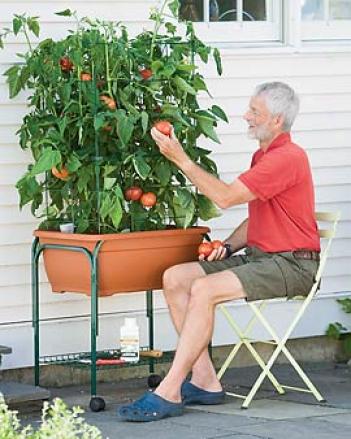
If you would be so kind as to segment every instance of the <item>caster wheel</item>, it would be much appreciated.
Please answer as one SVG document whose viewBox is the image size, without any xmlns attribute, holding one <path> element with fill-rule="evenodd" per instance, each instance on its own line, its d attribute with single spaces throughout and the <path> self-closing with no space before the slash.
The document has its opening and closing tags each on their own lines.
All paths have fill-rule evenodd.
<svg viewBox="0 0 351 439">
<path fill-rule="evenodd" d="M 159 375 L 155 374 L 150 374 L 147 380 L 147 383 L 149 388 L 154 389 L 161 383 L 162 379 L 163 378 Z"/>
<path fill-rule="evenodd" d="M 90 401 L 89 408 L 90 406 L 91 411 L 96 412 L 103 411 L 105 408 L 105 404 L 106 406 L 104 399 L 100 397 L 92 397 Z"/>
</svg>

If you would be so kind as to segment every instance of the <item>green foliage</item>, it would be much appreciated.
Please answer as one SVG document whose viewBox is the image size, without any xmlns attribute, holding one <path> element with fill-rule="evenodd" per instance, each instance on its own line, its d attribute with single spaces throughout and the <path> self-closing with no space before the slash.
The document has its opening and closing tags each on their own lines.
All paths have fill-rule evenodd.
<svg viewBox="0 0 351 439">
<path fill-rule="evenodd" d="M 23 90 L 29 91 L 29 109 L 18 132 L 21 149 L 30 149 L 33 159 L 26 172 L 17 183 L 21 207 L 30 203 L 33 215 L 44 219 L 40 229 L 56 229 L 62 220 L 72 220 L 80 233 L 112 233 L 124 230 L 151 230 L 164 228 L 168 225 L 188 227 L 196 223 L 199 217 L 205 221 L 219 215 L 212 202 L 196 192 L 181 172 L 161 155 L 149 132 L 157 120 L 169 120 L 189 156 L 205 170 L 216 176 L 216 165 L 209 157 L 210 152 L 195 146 L 201 135 L 220 143 L 215 130 L 219 121 L 228 121 L 226 114 L 217 104 L 208 109 L 201 109 L 198 100 L 200 93 L 209 93 L 203 77 L 193 59 L 201 59 L 205 64 L 213 56 L 220 74 L 222 70 L 219 52 L 208 47 L 196 37 L 192 24 L 187 22 L 186 37 L 178 37 L 175 23 L 166 22 L 166 5 L 174 16 L 179 9 L 179 1 L 164 1 L 160 9 L 152 11 L 151 18 L 155 23 L 154 32 L 144 31 L 132 39 L 123 25 L 85 18 L 80 19 L 69 8 L 56 14 L 60 16 L 76 18 L 77 28 L 57 42 L 49 38 L 41 41 L 33 48 L 29 38 L 31 34 L 38 38 L 40 30 L 39 18 L 15 14 L 11 29 L 4 29 L 0 36 L 0 47 L 8 34 L 24 35 L 28 43 L 28 51 L 20 56 L 22 61 L 12 66 L 5 72 L 10 98 L 14 98 Z M 154 192 L 158 203 L 152 208 L 145 208 L 137 201 L 127 201 L 122 194 L 131 186 L 140 186 L 144 192 Z M 140 72 L 144 69 L 151 70 L 152 76 L 145 79 Z M 161 25 L 165 25 L 165 34 L 160 33 Z"/>
<path fill-rule="evenodd" d="M 347 355 L 351 356 L 351 330 L 345 327 L 338 322 L 330 323 L 326 331 L 326 335 L 336 340 L 341 340 L 343 345 L 344 350 Z M 351 314 L 351 298 L 347 298 L 343 299 L 336 300 L 341 306 L 344 312 Z"/>
<path fill-rule="evenodd" d="M 51 405 L 46 401 L 44 405 L 40 427 L 34 431 L 31 426 L 22 428 L 16 411 L 9 410 L 2 397 L 0 397 L 0 438 L 7 439 L 79 439 L 102 439 L 102 435 L 97 428 L 86 423 L 84 419 L 80 416 L 84 411 L 78 407 L 73 407 L 71 411 L 62 400 L 56 398 Z"/>
</svg>

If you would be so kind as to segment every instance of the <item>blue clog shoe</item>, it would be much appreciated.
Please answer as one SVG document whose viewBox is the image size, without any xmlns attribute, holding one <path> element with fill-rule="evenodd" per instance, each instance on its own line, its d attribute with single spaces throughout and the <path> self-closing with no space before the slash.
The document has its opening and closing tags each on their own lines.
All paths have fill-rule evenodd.
<svg viewBox="0 0 351 439">
<path fill-rule="evenodd" d="M 189 381 L 185 381 L 182 385 L 181 390 L 182 400 L 184 405 L 198 404 L 209 405 L 214 405 L 224 403 L 225 397 L 225 393 L 223 390 L 214 392 L 204 390 L 196 386 Z"/>
<path fill-rule="evenodd" d="M 179 416 L 183 414 L 184 404 L 171 402 L 152 392 L 146 392 L 141 398 L 128 405 L 125 405 L 119 408 L 118 413 L 121 420 L 133 422 L 148 422 L 155 421 L 169 417 Z"/>
</svg>

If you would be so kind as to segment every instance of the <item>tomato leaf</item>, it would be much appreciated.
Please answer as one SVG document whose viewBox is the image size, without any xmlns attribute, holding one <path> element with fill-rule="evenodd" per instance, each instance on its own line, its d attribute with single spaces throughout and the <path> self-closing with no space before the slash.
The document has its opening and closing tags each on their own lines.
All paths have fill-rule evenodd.
<svg viewBox="0 0 351 439">
<path fill-rule="evenodd" d="M 216 142 L 217 143 L 221 143 L 213 127 L 213 121 L 207 118 L 200 116 L 197 118 L 201 130 L 205 136 L 210 138 Z"/>
<path fill-rule="evenodd" d="M 212 201 L 210 200 L 205 196 L 201 194 L 198 194 L 197 197 L 198 206 L 199 210 L 199 216 L 202 220 L 207 221 L 213 218 L 221 216 L 221 214 L 216 207 Z"/>
<path fill-rule="evenodd" d="M 117 118 L 118 122 L 117 127 L 117 132 L 120 139 L 123 145 L 126 146 L 128 143 L 133 133 L 134 127 L 134 123 L 132 122 L 132 118 L 125 115 L 125 111 L 123 110 L 117 110 L 116 115 L 117 113 Z"/>
<path fill-rule="evenodd" d="M 151 170 L 151 167 L 149 166 L 141 155 L 137 155 L 133 157 L 133 162 L 134 168 L 138 175 L 144 180 L 146 179 L 149 174 Z"/>
<path fill-rule="evenodd" d="M 53 150 L 52 147 L 46 147 L 42 152 L 38 160 L 34 165 L 30 172 L 31 177 L 32 176 L 51 170 L 51 168 L 57 165 L 61 162 L 61 155 L 60 151 L 56 150 Z"/>
<path fill-rule="evenodd" d="M 161 161 L 160 163 L 159 161 L 155 169 L 155 173 L 160 182 L 161 186 L 167 186 L 170 181 L 172 173 L 170 163 L 167 161 Z"/>
<path fill-rule="evenodd" d="M 225 112 L 218 106 L 217 105 L 213 105 L 211 109 L 211 112 L 221 119 L 228 123 L 229 123 L 228 119 Z"/>
<path fill-rule="evenodd" d="M 174 83 L 176 84 L 177 88 L 183 91 L 192 95 L 196 95 L 196 93 L 195 89 L 182 78 L 178 76 L 177 75 L 174 79 Z"/>
<path fill-rule="evenodd" d="M 214 59 L 216 64 L 217 72 L 220 75 L 222 75 L 223 72 L 221 58 L 220 53 L 218 49 L 219 48 L 215 48 L 213 52 Z"/>
<path fill-rule="evenodd" d="M 63 16 L 69 17 L 73 15 L 73 12 L 69 9 L 65 9 L 65 10 L 58 12 L 54 13 L 56 14 L 54 15 Z"/>
<path fill-rule="evenodd" d="M 21 29 L 23 25 L 23 21 L 19 17 L 15 17 L 12 22 L 13 32 L 16 36 L 20 30 Z"/>
<path fill-rule="evenodd" d="M 40 26 L 36 18 L 32 17 L 31 17 L 27 19 L 27 23 L 28 27 L 33 34 L 37 37 L 39 37 L 40 31 Z"/>
<path fill-rule="evenodd" d="M 149 118 L 148 113 L 147 114 L 144 110 L 141 114 L 141 120 L 143 132 L 143 135 L 145 135 L 147 131 Z"/>
<path fill-rule="evenodd" d="M 123 212 L 120 199 L 119 198 L 115 198 L 114 202 L 111 209 L 109 213 L 109 217 L 111 218 L 113 225 L 117 230 L 119 226 L 121 221 Z"/>
</svg>

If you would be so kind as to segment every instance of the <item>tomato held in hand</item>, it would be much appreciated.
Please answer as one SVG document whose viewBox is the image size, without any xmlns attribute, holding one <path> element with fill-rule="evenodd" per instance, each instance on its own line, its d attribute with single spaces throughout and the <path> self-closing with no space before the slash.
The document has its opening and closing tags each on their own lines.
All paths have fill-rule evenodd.
<svg viewBox="0 0 351 439">
<path fill-rule="evenodd" d="M 207 242 L 204 242 L 200 244 L 198 248 L 198 253 L 199 255 L 203 255 L 206 258 L 212 253 L 213 249 L 211 243 Z"/>
<path fill-rule="evenodd" d="M 142 189 L 140 187 L 134 186 L 129 188 L 125 191 L 125 199 L 129 201 L 137 201 L 142 197 L 143 193 Z"/>
<path fill-rule="evenodd" d="M 60 64 L 61 70 L 65 72 L 69 72 L 69 71 L 73 70 L 73 64 L 69 57 L 64 57 L 60 59 Z"/>
<path fill-rule="evenodd" d="M 170 122 L 166 121 L 159 121 L 154 124 L 154 128 L 155 128 L 163 134 L 170 137 L 172 129 L 172 126 Z"/>
<path fill-rule="evenodd" d="M 69 177 L 69 173 L 67 169 L 65 167 L 61 167 L 61 170 L 59 170 L 55 167 L 54 166 L 51 170 L 52 174 L 57 178 L 64 181 L 67 181 Z"/>
<path fill-rule="evenodd" d="M 86 72 L 82 72 L 80 76 L 80 79 L 83 81 L 91 81 L 92 79 L 92 78 L 91 74 Z"/>
<path fill-rule="evenodd" d="M 110 110 L 115 110 L 117 107 L 117 105 L 114 99 L 106 95 L 101 95 L 100 97 L 100 101 L 104 103 Z"/>
<path fill-rule="evenodd" d="M 215 240 L 211 242 L 211 244 L 213 249 L 217 249 L 221 247 L 223 247 L 223 242 L 219 240 Z"/>
<path fill-rule="evenodd" d="M 156 203 L 157 199 L 156 195 L 152 192 L 147 192 L 142 195 L 140 199 L 141 204 L 145 207 L 153 207 Z"/>
<path fill-rule="evenodd" d="M 141 76 L 144 80 L 148 80 L 151 76 L 152 78 L 152 70 L 150 69 L 144 68 L 146 69 L 141 69 L 139 72 Z"/>
</svg>

